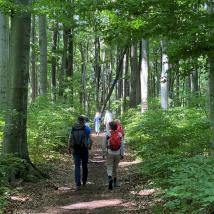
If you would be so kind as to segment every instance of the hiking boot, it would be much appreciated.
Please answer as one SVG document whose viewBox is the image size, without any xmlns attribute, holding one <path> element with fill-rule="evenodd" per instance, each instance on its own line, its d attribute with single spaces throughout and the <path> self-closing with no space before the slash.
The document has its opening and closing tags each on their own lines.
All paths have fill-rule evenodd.
<svg viewBox="0 0 214 214">
<path fill-rule="evenodd" d="M 113 181 L 111 176 L 109 176 L 109 184 L 108 189 L 111 190 L 113 189 Z"/>
<path fill-rule="evenodd" d="M 80 186 L 76 186 L 76 187 L 75 191 L 79 191 L 81 189 Z"/>
</svg>

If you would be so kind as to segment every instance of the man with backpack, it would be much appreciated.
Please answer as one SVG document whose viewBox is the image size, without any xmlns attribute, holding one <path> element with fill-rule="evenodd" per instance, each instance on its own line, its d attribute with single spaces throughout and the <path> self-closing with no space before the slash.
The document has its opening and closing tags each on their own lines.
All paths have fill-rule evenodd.
<svg viewBox="0 0 214 214">
<path fill-rule="evenodd" d="M 113 187 L 117 187 L 119 186 L 117 180 L 117 171 L 120 160 L 124 158 L 124 147 L 123 143 L 122 134 L 121 133 L 117 131 L 117 125 L 115 122 L 111 122 L 109 123 L 110 131 L 111 132 L 107 133 L 106 138 L 103 144 L 103 155 L 104 159 L 106 156 L 106 162 L 108 179 L 109 185 L 108 184 L 108 189 L 112 191 Z"/>
<path fill-rule="evenodd" d="M 81 162 L 82 164 L 82 182 L 83 186 L 85 186 L 87 181 L 88 173 L 88 165 L 87 167 L 88 161 L 88 150 L 91 149 L 92 143 L 91 134 L 90 136 L 91 131 L 89 127 L 85 125 L 85 120 L 84 116 L 79 116 L 78 119 L 77 123 L 72 126 L 72 130 L 71 130 L 68 142 L 68 150 L 69 154 L 73 154 L 73 156 L 75 167 L 75 177 L 76 189 L 79 190 L 81 185 Z"/>
</svg>

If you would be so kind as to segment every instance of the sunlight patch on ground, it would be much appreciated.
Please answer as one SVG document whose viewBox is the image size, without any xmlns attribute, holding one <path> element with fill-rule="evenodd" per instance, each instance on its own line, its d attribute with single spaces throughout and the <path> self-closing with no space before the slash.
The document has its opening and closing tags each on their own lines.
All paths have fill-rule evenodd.
<svg viewBox="0 0 214 214">
<path fill-rule="evenodd" d="M 125 167 L 137 164 L 143 162 L 140 160 L 136 160 L 131 162 L 126 162 L 124 161 L 119 163 L 120 168 L 121 167 Z"/>
<path fill-rule="evenodd" d="M 88 210 L 94 209 L 106 207 L 116 206 L 122 204 L 122 200 L 116 199 L 111 199 L 107 200 L 96 200 L 88 202 L 81 202 L 74 204 L 69 205 L 61 207 L 63 209 L 71 210 L 84 209 L 90 209 Z"/>
<path fill-rule="evenodd" d="M 62 192 L 66 192 L 72 190 L 70 187 L 59 187 L 58 190 Z"/>
<path fill-rule="evenodd" d="M 32 199 L 28 196 L 12 196 L 9 198 L 13 201 L 17 201 L 22 202 L 31 201 Z"/>
<path fill-rule="evenodd" d="M 101 163 L 105 162 L 105 160 L 89 160 L 89 163 Z"/>
<path fill-rule="evenodd" d="M 146 189 L 142 190 L 140 192 L 132 191 L 131 190 L 131 194 L 143 196 L 147 196 L 152 195 L 160 190 L 158 189 Z"/>
</svg>

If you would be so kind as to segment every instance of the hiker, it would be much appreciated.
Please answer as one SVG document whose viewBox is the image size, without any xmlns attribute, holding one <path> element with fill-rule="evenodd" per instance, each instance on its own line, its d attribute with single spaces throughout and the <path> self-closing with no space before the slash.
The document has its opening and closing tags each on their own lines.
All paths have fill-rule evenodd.
<svg viewBox="0 0 214 214">
<path fill-rule="evenodd" d="M 124 140 L 124 134 L 125 136 L 124 130 L 122 126 L 121 121 L 118 119 L 116 119 L 114 120 L 117 125 L 117 131 L 121 133 L 123 137 Z"/>
<path fill-rule="evenodd" d="M 98 112 L 96 112 L 94 119 L 95 132 L 98 137 L 100 132 L 101 117 L 100 113 Z"/>
<path fill-rule="evenodd" d="M 74 162 L 75 166 L 75 176 L 76 190 L 79 190 L 81 185 L 81 162 L 82 164 L 82 182 L 83 186 L 85 186 L 87 181 L 88 173 L 88 165 L 87 167 L 88 161 L 88 150 L 90 150 L 93 142 L 90 135 L 91 131 L 89 127 L 84 125 L 85 121 L 85 120 L 84 116 L 79 116 L 78 119 L 77 123 L 72 126 L 72 130 L 71 130 L 68 142 L 68 152 L 73 155 Z"/>
<path fill-rule="evenodd" d="M 113 121 L 113 118 L 112 113 L 108 110 L 107 109 L 104 117 L 104 124 L 106 128 L 106 132 L 108 136 L 109 133 L 109 123 Z"/>
<path fill-rule="evenodd" d="M 90 122 L 88 117 L 85 117 L 85 125 L 90 128 Z"/>
<path fill-rule="evenodd" d="M 106 156 L 106 162 L 108 179 L 109 185 L 108 184 L 108 189 L 112 191 L 113 187 L 119 187 L 117 180 L 117 171 L 120 160 L 124 158 L 124 151 L 123 138 L 121 133 L 117 131 L 117 124 L 113 121 L 109 123 L 110 131 L 108 135 L 106 135 L 106 138 L 103 143 L 103 158 L 105 159 Z"/>
</svg>

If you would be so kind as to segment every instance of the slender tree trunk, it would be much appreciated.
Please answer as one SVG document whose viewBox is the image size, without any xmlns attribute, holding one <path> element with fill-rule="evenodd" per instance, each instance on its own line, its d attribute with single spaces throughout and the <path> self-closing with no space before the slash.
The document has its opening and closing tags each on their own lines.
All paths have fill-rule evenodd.
<svg viewBox="0 0 214 214">
<path fill-rule="evenodd" d="M 56 101 L 56 79 L 57 63 L 56 51 L 57 49 L 58 33 L 58 23 L 56 23 L 58 22 L 54 23 L 53 29 L 52 44 L 52 49 L 51 66 L 51 76 L 52 88 L 53 100 Z"/>
<path fill-rule="evenodd" d="M 46 15 L 42 15 L 44 14 L 40 15 L 39 16 L 39 37 L 40 55 L 40 73 L 39 77 L 40 81 L 39 80 L 40 86 L 40 95 L 44 96 L 45 95 L 47 94 L 47 34 L 46 30 L 47 24 Z"/>
<path fill-rule="evenodd" d="M 131 60 L 130 58 L 131 69 L 130 86 L 130 107 L 135 108 L 137 104 L 136 101 L 136 85 L 138 80 L 137 78 L 138 70 L 137 53 L 137 44 L 133 44 L 131 47 Z"/>
<path fill-rule="evenodd" d="M 74 70 L 73 66 L 74 62 L 74 46 L 73 41 L 74 37 L 73 33 L 74 35 L 73 29 L 71 29 L 69 30 L 68 39 L 68 62 L 67 77 L 69 77 L 69 83 L 70 81 L 69 87 L 70 85 L 71 94 L 70 92 L 71 103 L 73 103 L 73 74 Z"/>
<path fill-rule="evenodd" d="M 199 94 L 199 90 L 198 77 L 198 69 L 195 67 L 192 73 L 192 90 L 195 95 L 198 95 Z"/>
<path fill-rule="evenodd" d="M 141 81 L 141 110 L 142 114 L 144 112 L 148 109 L 148 78 L 149 66 L 148 49 L 148 41 L 143 39 L 142 40 L 141 46 L 142 50 L 141 67 L 140 79 Z"/>
<path fill-rule="evenodd" d="M 175 100 L 175 106 L 180 106 L 181 105 L 180 98 L 180 83 L 179 68 L 179 62 L 176 62 L 175 66 L 176 72 L 176 87 L 175 91 L 176 89 Z"/>
<path fill-rule="evenodd" d="M 101 109 L 101 114 L 103 114 L 105 110 L 107 104 L 111 96 L 115 86 L 120 76 L 120 72 L 123 70 L 121 68 L 123 64 L 123 60 L 125 53 L 126 55 L 127 48 L 127 46 L 121 53 L 119 60 L 119 62 L 116 69 L 116 76 L 110 89 L 105 101 Z"/>
<path fill-rule="evenodd" d="M 82 72 L 81 84 L 82 88 L 81 86 L 82 102 L 82 106 L 84 110 L 85 113 L 86 111 L 87 96 L 86 85 L 86 63 L 85 50 L 82 44 L 80 44 L 81 60 L 82 58 L 81 67 Z"/>
<path fill-rule="evenodd" d="M 9 106 L 10 112 L 7 116 L 4 135 L 3 149 L 3 153 L 7 154 L 10 153 L 15 154 L 20 157 L 29 161 L 29 158 L 27 144 L 27 134 L 26 130 L 27 114 L 28 85 L 29 73 L 29 61 L 30 39 L 30 27 L 31 19 L 29 14 L 21 14 L 15 13 L 11 19 L 11 36 L 10 43 L 11 41 L 10 52 L 10 72 L 12 77 L 11 81 L 9 97 Z M 24 5 L 28 4 L 27 0 L 21 0 L 17 2 Z"/>
<path fill-rule="evenodd" d="M 165 52 L 165 44 L 166 46 L 165 42 L 162 42 L 162 61 L 161 78 L 161 106 L 163 110 L 167 110 L 168 108 L 168 74 L 169 66 L 168 57 L 166 53 Z"/>
<path fill-rule="evenodd" d="M 127 49 L 127 52 L 124 57 L 124 61 L 123 66 L 124 72 L 123 87 L 123 111 L 124 113 L 127 109 L 128 105 L 128 101 L 127 97 L 129 96 L 129 87 L 130 89 L 129 83 L 129 79 L 128 81 L 129 77 L 129 53 Z"/>
<path fill-rule="evenodd" d="M 142 104 L 141 103 L 141 78 L 140 80 L 141 76 L 141 66 L 142 50 L 142 41 L 140 41 L 139 44 L 139 57 L 137 57 L 138 62 L 137 60 L 138 67 L 136 77 L 137 75 L 136 80 L 137 80 L 136 83 L 136 105 Z"/>
<path fill-rule="evenodd" d="M 94 64 L 95 69 L 95 73 L 96 89 L 96 106 L 97 112 L 100 108 L 100 103 L 99 99 L 100 95 L 100 81 L 101 75 L 100 58 L 100 44 L 99 37 L 96 36 L 95 41 L 95 66 Z"/>
<path fill-rule="evenodd" d="M 32 95 L 32 101 L 36 101 L 35 100 L 37 96 L 37 92 L 38 90 L 37 85 L 37 81 L 36 64 L 36 46 L 35 48 L 36 44 L 36 24 L 35 15 L 33 15 L 32 18 L 32 24 L 31 39 L 32 43 L 31 58 L 31 79 Z"/>
<path fill-rule="evenodd" d="M 0 12 L 0 112 L 7 109 L 7 98 L 9 83 L 9 79 L 10 75 L 8 67 L 9 63 L 9 17 Z"/>
<path fill-rule="evenodd" d="M 209 94 L 210 100 L 210 109 L 211 133 L 211 140 L 210 138 L 212 149 L 212 155 L 214 155 L 214 52 L 213 50 L 208 54 L 209 70 L 209 90 L 210 96 Z M 207 3 L 208 9 L 208 13 L 213 15 L 214 13 L 214 0 L 209 0 L 208 5 Z M 212 36 L 213 38 L 214 36 L 214 29 L 212 29 L 210 33 Z"/>
<path fill-rule="evenodd" d="M 121 112 L 122 108 L 123 102 L 122 104 L 123 98 L 123 62 L 122 65 L 120 66 L 121 72 L 120 70 L 120 75 L 118 80 L 117 89 L 117 100 L 119 100 L 120 105 L 118 107 L 118 115 L 120 115 L 122 111 Z M 119 62 L 120 58 L 119 57 L 120 57 L 120 53 L 118 53 L 118 64 L 121 62 Z"/>
</svg>

